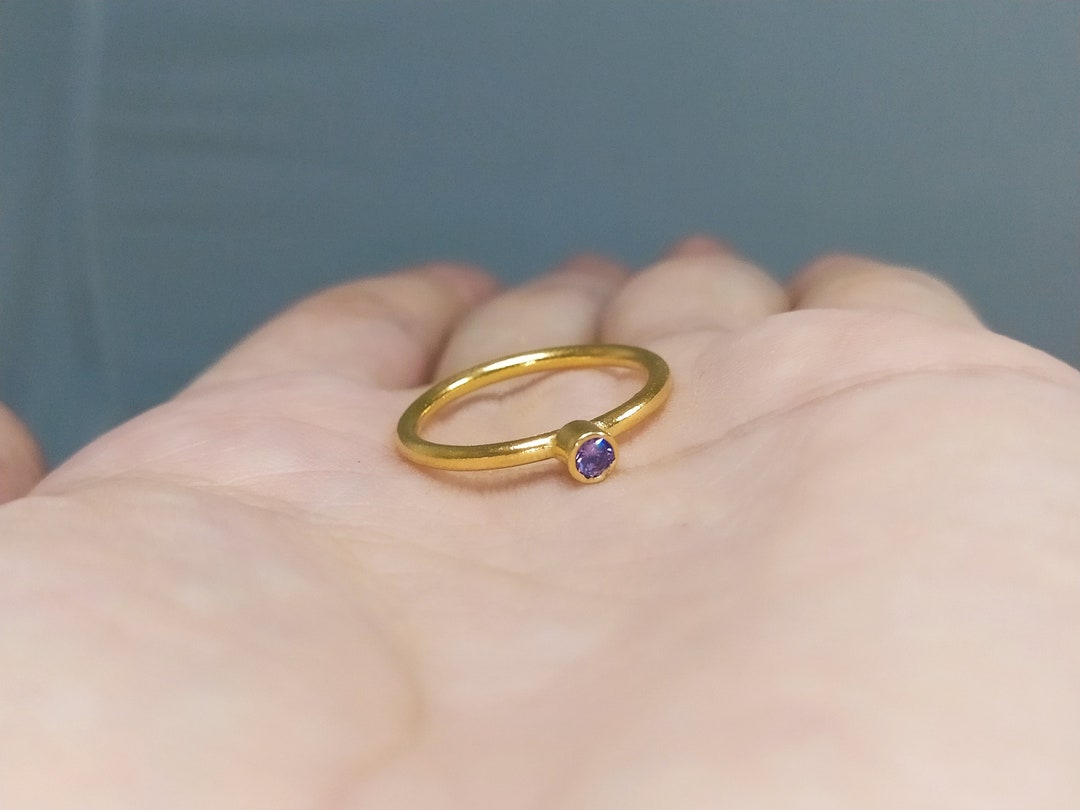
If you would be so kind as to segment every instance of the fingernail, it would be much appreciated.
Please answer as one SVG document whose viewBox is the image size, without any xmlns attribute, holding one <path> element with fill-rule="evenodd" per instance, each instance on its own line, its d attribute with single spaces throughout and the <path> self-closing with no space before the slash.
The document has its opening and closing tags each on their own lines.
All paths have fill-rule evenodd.
<svg viewBox="0 0 1080 810">
<path fill-rule="evenodd" d="M 620 278 L 626 274 L 626 270 L 624 266 L 615 260 L 601 254 L 591 253 L 584 253 L 570 257 L 554 269 L 559 273 L 570 273 L 598 277 L 603 279 Z"/>
<path fill-rule="evenodd" d="M 482 300 L 494 294 L 500 288 L 500 283 L 498 279 L 479 267 L 463 263 L 449 262 L 439 262 L 422 266 L 418 268 L 430 276 L 441 280 L 451 289 L 456 291 L 468 300 Z"/>
<path fill-rule="evenodd" d="M 703 234 L 693 234 L 677 241 L 669 248 L 665 255 L 669 257 L 683 257 L 708 256 L 722 254 L 731 254 L 735 252 L 728 243 Z"/>
</svg>

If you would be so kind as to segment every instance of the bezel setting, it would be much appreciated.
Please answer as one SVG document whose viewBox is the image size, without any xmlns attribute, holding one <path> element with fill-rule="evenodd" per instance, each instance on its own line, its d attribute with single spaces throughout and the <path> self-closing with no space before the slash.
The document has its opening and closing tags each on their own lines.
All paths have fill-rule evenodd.
<svg viewBox="0 0 1080 810">
<path fill-rule="evenodd" d="M 619 452 L 617 443 L 611 435 L 593 422 L 578 420 L 568 424 L 558 432 L 555 443 L 565 457 L 569 474 L 576 481 L 583 483 L 598 483 L 606 479 L 617 466 Z M 584 465 L 581 455 L 586 446 L 599 440 L 606 444 L 605 450 L 610 448 L 610 461 L 596 474 L 589 476 L 581 469 Z"/>
</svg>

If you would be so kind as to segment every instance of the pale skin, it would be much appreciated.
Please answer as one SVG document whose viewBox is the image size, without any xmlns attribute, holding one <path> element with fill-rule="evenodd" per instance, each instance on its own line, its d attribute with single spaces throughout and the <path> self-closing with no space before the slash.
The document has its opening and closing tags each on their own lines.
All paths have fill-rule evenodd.
<svg viewBox="0 0 1080 810">
<path fill-rule="evenodd" d="M 96 441 L 44 478 L 31 438 L 9 414 L 0 421 L 5 506 L 0 507 L 0 808 L 51 808 L 392 808 L 399 810 L 671 810 L 695 808 L 1075 808 L 1080 802 L 1080 374 L 1061 362 L 985 329 L 959 294 L 928 275 L 846 255 L 816 260 L 785 287 L 717 242 L 695 237 L 633 276 L 609 260 L 586 256 L 512 291 L 467 266 L 433 265 L 333 288 L 293 307 L 250 337 L 176 397 Z M 620 438 L 620 468 L 599 485 L 575 484 L 555 462 L 479 474 L 425 471 L 400 459 L 392 441 L 397 416 L 433 377 L 516 350 L 592 341 L 626 342 L 654 349 L 671 364 L 675 392 L 660 414 Z M 432 429 L 447 441 L 491 441 L 544 430 L 607 410 L 636 387 L 624 374 L 570 372 L 470 400 Z"/>
</svg>

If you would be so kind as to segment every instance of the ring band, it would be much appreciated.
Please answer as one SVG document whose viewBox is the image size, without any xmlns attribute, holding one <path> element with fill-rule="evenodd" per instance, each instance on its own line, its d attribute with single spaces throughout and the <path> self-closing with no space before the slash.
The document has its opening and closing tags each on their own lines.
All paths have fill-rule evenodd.
<svg viewBox="0 0 1080 810">
<path fill-rule="evenodd" d="M 555 458 L 566 461 L 569 474 L 578 482 L 593 483 L 603 480 L 614 468 L 618 450 L 613 437 L 637 424 L 661 407 L 672 389 L 668 364 L 655 353 L 639 347 L 611 344 L 607 345 L 576 345 L 546 349 L 501 358 L 472 367 L 436 383 L 409 406 L 399 420 L 397 431 L 399 451 L 409 460 L 422 465 L 446 470 L 479 470 L 509 467 Z M 480 445 L 451 445 L 432 442 L 419 437 L 420 427 L 440 408 L 480 388 L 519 376 L 553 370 L 605 366 L 640 368 L 648 374 L 645 384 L 635 395 L 617 407 L 591 420 L 574 420 L 558 430 L 514 440 Z"/>
</svg>

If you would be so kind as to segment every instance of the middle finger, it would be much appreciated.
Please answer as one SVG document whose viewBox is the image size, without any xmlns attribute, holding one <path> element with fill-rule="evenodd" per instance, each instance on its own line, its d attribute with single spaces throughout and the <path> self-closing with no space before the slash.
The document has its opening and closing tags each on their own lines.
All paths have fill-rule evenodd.
<svg viewBox="0 0 1080 810">
<path fill-rule="evenodd" d="M 624 282 L 627 271 L 616 262 L 602 257 L 588 255 L 573 259 L 551 272 L 495 297 L 473 310 L 455 330 L 446 346 L 436 370 L 436 379 L 475 364 L 501 356 L 553 346 L 595 342 L 597 337 L 600 313 L 608 300 Z"/>
</svg>

